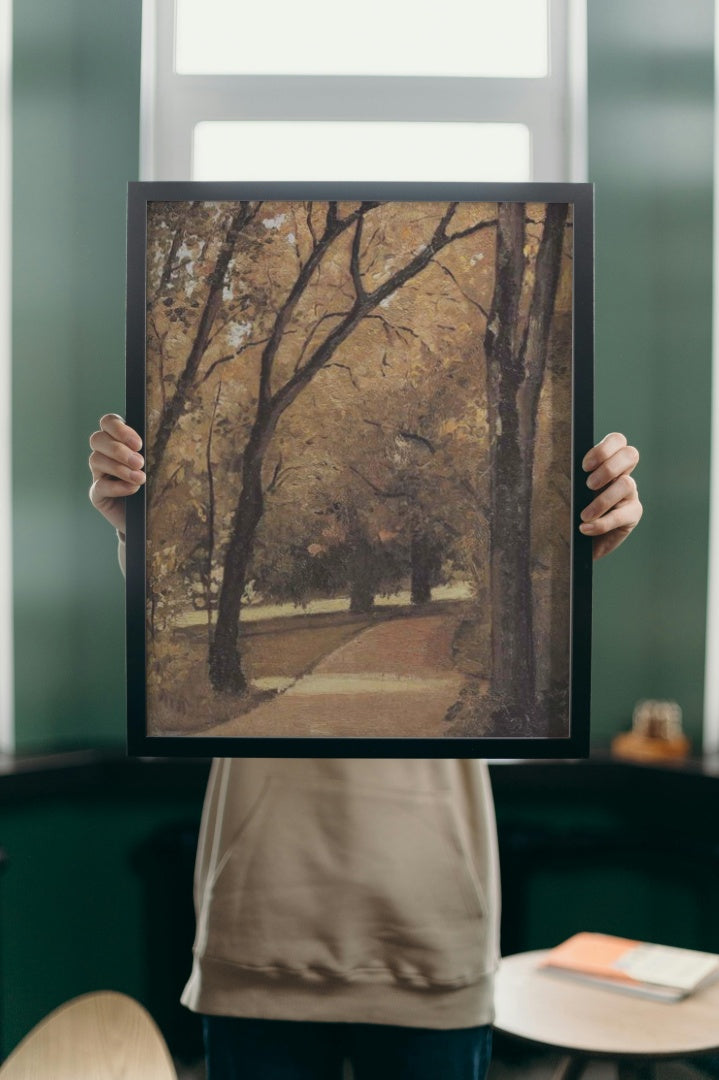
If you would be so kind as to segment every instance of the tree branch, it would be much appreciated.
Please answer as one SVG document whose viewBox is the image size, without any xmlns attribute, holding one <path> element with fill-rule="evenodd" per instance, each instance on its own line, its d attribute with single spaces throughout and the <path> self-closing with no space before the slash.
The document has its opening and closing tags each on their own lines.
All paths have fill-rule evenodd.
<svg viewBox="0 0 719 1080">
<path fill-rule="evenodd" d="M 305 203 L 306 213 L 306 219 L 308 230 L 312 239 L 313 250 L 317 243 L 317 236 L 315 232 L 312 220 L 313 203 L 309 201 Z"/>
<path fill-rule="evenodd" d="M 326 364 L 326 368 L 335 367 L 346 371 L 354 388 L 359 392 L 361 389 L 359 385 L 352 374 L 351 368 L 347 365 L 336 362 Z"/>
<path fill-rule="evenodd" d="M 217 367 L 236 358 L 248 349 L 255 346 L 266 343 L 269 339 L 263 338 L 256 341 L 251 341 L 239 347 L 231 353 L 225 355 L 212 363 L 200 381 L 200 385 L 208 380 Z"/>
<path fill-rule="evenodd" d="M 294 368 L 295 372 L 300 368 L 308 347 L 317 330 L 323 321 L 330 318 L 339 317 L 343 317 L 346 312 L 329 312 L 322 315 L 313 325 L 302 347 Z"/>
<path fill-rule="evenodd" d="M 374 241 L 380 231 L 380 227 L 377 226 L 365 244 L 363 252 L 360 253 L 364 259 L 370 251 Z M 380 256 L 380 252 L 378 248 L 365 269 L 368 273 L 376 264 Z"/>
<path fill-rule="evenodd" d="M 488 227 L 496 223 L 485 221 L 459 234 L 446 235 L 446 227 L 455 212 L 457 203 L 450 203 L 447 210 L 436 227 L 430 242 L 403 267 L 370 293 L 365 292 L 363 300 L 357 299 L 351 308 L 317 348 L 309 359 L 266 403 L 268 409 L 279 414 L 286 408 L 333 354 L 335 350 L 361 320 L 365 317 L 382 301 L 423 270 L 437 253 L 457 238 Z M 358 213 L 368 204 L 363 204 Z"/>
<path fill-rule="evenodd" d="M 274 491 L 276 486 L 278 477 L 282 467 L 282 455 L 280 451 L 274 468 L 271 480 L 265 490 L 266 493 L 270 493 Z"/>
<path fill-rule="evenodd" d="M 433 260 L 436 264 L 453 282 L 461 294 L 467 301 L 478 309 L 487 321 L 489 320 L 489 315 L 485 308 L 462 289 L 454 274 L 442 263 L 435 259 Z"/>
<path fill-rule="evenodd" d="M 454 216 L 459 202 L 450 202 L 444 214 L 436 228 L 433 239 L 437 240 L 446 238 L 446 230 L 447 226 Z"/>
<path fill-rule="evenodd" d="M 357 300 L 360 302 L 365 298 L 366 292 L 362 280 L 360 266 L 360 252 L 363 218 L 358 216 L 351 249 L 350 270 Z"/>
<path fill-rule="evenodd" d="M 162 488 L 156 497 L 157 500 L 161 499 L 169 489 L 182 468 L 182 462 L 175 469 Z"/>
<path fill-rule="evenodd" d="M 151 327 L 156 339 L 158 352 L 161 399 L 161 407 L 163 411 L 166 406 L 166 393 L 164 364 L 165 356 L 164 348 L 168 330 L 164 334 L 160 334 L 153 314 L 148 317 L 148 325 Z"/>
<path fill-rule="evenodd" d="M 301 297 L 305 292 L 315 270 L 334 240 L 357 220 L 379 204 L 375 202 L 362 202 L 358 208 L 341 220 L 337 219 L 337 203 L 329 203 L 325 231 L 302 268 L 289 293 L 277 314 L 272 332 L 262 356 L 260 376 L 259 397 L 260 407 L 268 408 L 272 397 L 271 380 L 274 361 L 280 345 L 284 331 Z"/>
<path fill-rule="evenodd" d="M 427 343 L 419 334 L 410 327 L 401 324 L 397 325 L 390 322 L 386 317 L 379 313 L 375 313 L 366 315 L 367 320 L 378 320 L 382 322 L 388 331 L 392 331 L 403 341 L 402 335 L 400 331 L 406 332 L 417 340 L 426 345 Z"/>
<path fill-rule="evenodd" d="M 301 271 L 303 264 L 303 260 L 300 253 L 299 236 L 299 231 L 297 223 L 297 215 L 294 207 L 292 213 L 292 218 L 294 226 L 293 232 L 294 238 L 294 247 L 297 260 L 300 271 Z"/>
<path fill-rule="evenodd" d="M 452 242 L 474 234 L 488 228 L 496 227 L 498 223 L 497 218 L 476 223 L 475 225 L 455 233 L 448 237 L 448 241 Z"/>
<path fill-rule="evenodd" d="M 359 217 L 363 217 L 372 209 L 379 207 L 382 203 L 378 201 L 363 201 L 357 209 L 353 211 L 345 218 L 341 219 L 337 219 L 338 225 L 350 224 Z M 337 205 L 335 202 L 335 214 Z"/>
<path fill-rule="evenodd" d="M 183 230 L 192 214 L 201 204 L 197 201 L 192 201 L 186 213 L 179 222 L 174 232 L 169 250 L 163 268 L 160 281 L 153 297 L 153 303 L 157 301 L 168 284 L 175 269 L 175 258 L 181 242 Z"/>
<path fill-rule="evenodd" d="M 273 478 L 269 485 L 265 490 L 265 494 L 270 494 L 280 489 L 283 484 L 291 472 L 308 472 L 308 466 L 303 465 L 289 466 L 283 469 L 280 468 L 278 464 L 273 472 Z"/>
</svg>

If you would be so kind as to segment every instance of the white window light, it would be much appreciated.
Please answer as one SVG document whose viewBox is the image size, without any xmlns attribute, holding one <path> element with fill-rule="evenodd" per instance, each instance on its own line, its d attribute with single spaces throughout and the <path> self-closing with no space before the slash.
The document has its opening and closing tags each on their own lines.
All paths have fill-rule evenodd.
<svg viewBox="0 0 719 1080">
<path fill-rule="evenodd" d="M 175 72 L 185 74 L 420 76 L 541 78 L 548 74 L 548 0 L 444 0 L 440 6 L 433 0 L 363 0 L 361 7 L 338 4 L 335 0 L 275 0 L 271 6 L 234 0 L 176 0 Z"/>
<path fill-rule="evenodd" d="M 266 180 L 276 178 L 301 181 L 328 179 L 339 181 L 414 180 L 419 176 L 426 181 L 471 181 L 480 176 L 485 180 L 527 181 L 530 177 L 530 132 L 523 124 L 424 123 L 289 121 L 218 121 L 198 123 L 194 133 L 192 176 L 193 180 Z"/>
</svg>

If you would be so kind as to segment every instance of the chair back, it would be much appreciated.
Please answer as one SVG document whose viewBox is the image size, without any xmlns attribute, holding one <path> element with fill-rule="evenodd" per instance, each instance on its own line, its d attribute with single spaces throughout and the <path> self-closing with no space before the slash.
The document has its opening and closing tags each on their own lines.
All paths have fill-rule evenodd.
<svg viewBox="0 0 719 1080">
<path fill-rule="evenodd" d="M 132 998 L 118 992 L 102 991 L 84 995 L 65 1003 L 50 1014 L 29 1033 L 0 1067 L 0 1080 L 177 1080 L 177 1074 L 161 1032 L 146 1010 Z"/>
</svg>

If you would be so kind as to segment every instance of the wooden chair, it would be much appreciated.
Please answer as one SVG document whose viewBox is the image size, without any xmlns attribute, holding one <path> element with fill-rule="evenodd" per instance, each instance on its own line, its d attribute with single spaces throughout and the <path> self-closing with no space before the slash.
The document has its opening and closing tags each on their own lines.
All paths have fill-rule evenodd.
<svg viewBox="0 0 719 1080">
<path fill-rule="evenodd" d="M 145 1009 L 131 998 L 119 993 L 104 991 L 80 996 L 59 1007 L 37 1025 L 20 1043 L 0 1068 L 0 1080 L 177 1080 L 177 1075 L 164 1039 L 157 1026 Z"/>
</svg>

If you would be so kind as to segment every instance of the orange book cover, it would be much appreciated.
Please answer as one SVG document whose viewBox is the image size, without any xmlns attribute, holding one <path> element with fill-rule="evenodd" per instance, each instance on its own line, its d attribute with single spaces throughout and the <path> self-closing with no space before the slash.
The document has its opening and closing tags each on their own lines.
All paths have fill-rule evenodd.
<svg viewBox="0 0 719 1080">
<path fill-rule="evenodd" d="M 598 933 L 583 932 L 575 935 L 549 952 L 541 965 L 550 971 L 631 992 L 646 994 L 666 1000 L 676 1000 L 700 988 L 719 977 L 719 955 L 670 946 L 657 945 Z"/>
<path fill-rule="evenodd" d="M 582 932 L 575 935 L 552 950 L 543 961 L 543 965 L 561 968 L 578 973 L 613 979 L 631 984 L 638 982 L 615 965 L 630 950 L 637 947 L 640 943 L 636 941 L 597 933 Z"/>
</svg>

